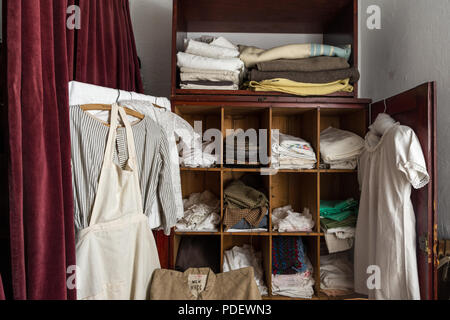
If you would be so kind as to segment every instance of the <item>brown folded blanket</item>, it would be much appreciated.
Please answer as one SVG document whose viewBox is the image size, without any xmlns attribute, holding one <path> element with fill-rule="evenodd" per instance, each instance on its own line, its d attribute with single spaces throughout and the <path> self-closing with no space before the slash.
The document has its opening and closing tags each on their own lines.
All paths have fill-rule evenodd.
<svg viewBox="0 0 450 320">
<path fill-rule="evenodd" d="M 182 81 L 181 84 L 187 85 L 189 84 L 207 86 L 230 86 L 235 84 L 231 81 L 214 81 L 202 80 L 198 80 L 196 81 Z"/>
<path fill-rule="evenodd" d="M 333 57 L 319 56 L 321 57 L 316 57 L 301 59 L 284 59 L 258 63 L 256 68 L 260 71 L 294 71 L 309 72 L 324 71 L 345 69 L 350 68 L 350 66 L 346 59 L 338 57 Z"/>
<path fill-rule="evenodd" d="M 256 70 L 252 70 L 249 76 L 250 80 L 259 82 L 265 80 L 280 78 L 287 79 L 293 81 L 305 83 L 313 83 L 317 84 L 328 83 L 350 78 L 350 83 L 354 83 L 358 81 L 360 77 L 359 71 L 355 68 L 347 68 L 349 69 L 334 70 L 328 71 L 306 72 L 265 72 Z"/>
<path fill-rule="evenodd" d="M 227 207 L 225 211 L 224 220 L 223 222 L 226 227 L 226 230 L 240 222 L 244 218 L 252 227 L 257 228 L 264 217 L 267 213 L 267 207 L 263 207 L 251 209 L 241 209 L 231 208 Z"/>
</svg>

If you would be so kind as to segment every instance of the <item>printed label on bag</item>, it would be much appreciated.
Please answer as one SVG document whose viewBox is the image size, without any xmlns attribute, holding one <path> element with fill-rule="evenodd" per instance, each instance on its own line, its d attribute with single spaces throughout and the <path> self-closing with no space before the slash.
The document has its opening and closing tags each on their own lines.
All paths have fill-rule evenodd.
<svg viewBox="0 0 450 320">
<path fill-rule="evenodd" d="M 188 276 L 188 280 L 189 288 L 193 295 L 197 297 L 205 288 L 206 286 L 207 275 L 196 274 L 194 275 L 190 275 Z"/>
</svg>

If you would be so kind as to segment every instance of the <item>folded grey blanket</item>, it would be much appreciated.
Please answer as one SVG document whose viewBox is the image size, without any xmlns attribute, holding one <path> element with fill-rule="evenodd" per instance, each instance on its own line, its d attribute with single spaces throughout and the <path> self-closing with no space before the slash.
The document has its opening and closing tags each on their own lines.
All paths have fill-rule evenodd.
<svg viewBox="0 0 450 320">
<path fill-rule="evenodd" d="M 346 59 L 338 57 L 333 57 L 321 56 L 319 57 L 308 58 L 302 59 L 285 59 L 262 62 L 257 64 L 257 69 L 260 71 L 294 71 L 309 72 L 324 71 L 344 69 L 350 68 L 350 66 Z"/>
<path fill-rule="evenodd" d="M 250 81 L 254 81 L 259 82 L 261 81 L 279 78 L 287 79 L 292 81 L 304 83 L 313 83 L 318 84 L 329 83 L 341 80 L 350 78 L 350 83 L 354 83 L 358 81 L 360 77 L 359 71 L 355 68 L 347 68 L 349 69 L 334 70 L 328 71 L 306 72 L 265 72 L 256 70 L 252 70 L 249 76 Z"/>
</svg>

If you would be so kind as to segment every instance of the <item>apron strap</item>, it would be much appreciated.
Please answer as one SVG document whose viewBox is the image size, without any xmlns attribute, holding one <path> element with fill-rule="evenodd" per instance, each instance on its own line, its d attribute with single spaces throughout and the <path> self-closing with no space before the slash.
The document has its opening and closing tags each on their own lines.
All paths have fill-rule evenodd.
<svg viewBox="0 0 450 320">
<path fill-rule="evenodd" d="M 136 168 L 136 151 L 134 139 L 131 126 L 126 114 L 123 108 L 116 103 L 114 103 L 111 108 L 110 124 L 110 128 L 105 153 L 103 167 L 113 164 L 113 159 L 115 144 L 117 136 L 118 120 L 119 114 L 125 126 L 127 139 L 128 158 L 128 164 L 134 171 Z"/>
</svg>

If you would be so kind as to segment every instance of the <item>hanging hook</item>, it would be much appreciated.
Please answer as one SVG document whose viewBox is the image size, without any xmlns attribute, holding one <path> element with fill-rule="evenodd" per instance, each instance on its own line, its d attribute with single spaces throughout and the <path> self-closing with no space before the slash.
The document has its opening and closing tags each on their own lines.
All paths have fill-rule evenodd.
<svg viewBox="0 0 450 320">
<path fill-rule="evenodd" d="M 387 111 L 387 106 L 386 99 L 384 99 L 384 107 L 385 105 L 384 113 L 388 112 Z"/>
<path fill-rule="evenodd" d="M 121 97 L 121 92 L 119 88 L 118 90 L 118 96 L 116 100 L 116 103 L 120 102 L 119 101 L 120 95 Z"/>
</svg>

